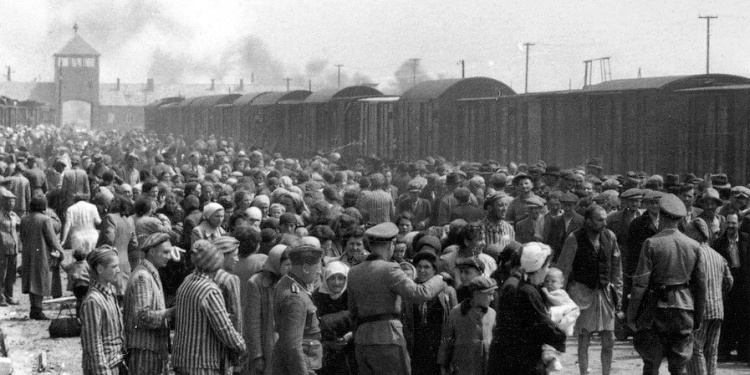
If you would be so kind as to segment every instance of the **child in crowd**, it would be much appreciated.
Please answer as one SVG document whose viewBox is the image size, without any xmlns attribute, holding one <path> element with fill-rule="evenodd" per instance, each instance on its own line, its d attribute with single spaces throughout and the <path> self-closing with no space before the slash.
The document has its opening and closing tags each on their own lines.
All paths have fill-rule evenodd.
<svg viewBox="0 0 750 375">
<path fill-rule="evenodd" d="M 89 270 L 89 266 L 86 261 L 86 257 L 88 253 L 84 248 L 78 248 L 74 250 L 73 255 L 74 261 L 71 262 L 62 266 L 67 275 L 67 290 L 72 291 L 77 300 L 76 305 L 76 309 L 77 315 L 80 311 L 80 307 L 83 300 L 88 291 L 90 281 Z"/>
<path fill-rule="evenodd" d="M 497 288 L 496 280 L 483 276 L 478 276 L 466 284 L 471 296 L 452 309 L 442 333 L 443 337 L 438 354 L 438 362 L 443 368 L 446 374 L 466 375 L 475 374 L 486 374 L 490 343 L 492 342 L 492 334 L 496 321 L 496 312 L 490 306 Z"/>
<path fill-rule="evenodd" d="M 564 277 L 562 272 L 556 268 L 549 268 L 542 290 L 546 296 L 551 320 L 563 331 L 569 336 L 572 336 L 576 320 L 580 314 L 580 309 L 570 297 L 564 289 Z M 559 371 L 563 368 L 559 358 L 561 353 L 549 345 L 543 345 L 543 352 L 542 357 L 548 372 Z"/>
</svg>

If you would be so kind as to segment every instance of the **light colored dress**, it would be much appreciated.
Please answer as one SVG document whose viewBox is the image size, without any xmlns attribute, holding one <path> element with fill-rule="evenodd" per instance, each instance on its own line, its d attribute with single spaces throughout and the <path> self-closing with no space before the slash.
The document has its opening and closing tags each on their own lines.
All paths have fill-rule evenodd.
<svg viewBox="0 0 750 375">
<path fill-rule="evenodd" d="M 99 234 L 96 228 L 102 221 L 95 205 L 84 201 L 79 201 L 69 207 L 66 212 L 66 216 L 62 234 L 62 243 L 72 249 L 82 248 L 89 252 L 93 250 L 96 246 Z"/>
</svg>

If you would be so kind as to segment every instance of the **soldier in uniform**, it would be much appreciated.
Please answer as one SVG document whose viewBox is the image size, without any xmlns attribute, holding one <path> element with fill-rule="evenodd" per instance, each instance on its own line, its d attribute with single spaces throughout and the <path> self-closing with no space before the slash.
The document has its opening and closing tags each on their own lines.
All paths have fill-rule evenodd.
<svg viewBox="0 0 750 375">
<path fill-rule="evenodd" d="M 636 272 L 633 276 L 633 287 L 627 316 L 628 323 L 635 332 L 634 346 L 644 362 L 643 374 L 658 374 L 662 359 L 666 356 L 670 374 L 686 374 L 686 365 L 690 359 L 693 351 L 691 333 L 700 328 L 706 297 L 705 275 L 702 266 L 700 244 L 678 231 L 678 221 L 687 214 L 685 204 L 674 194 L 668 194 L 659 199 L 661 231 L 644 242 Z"/>
<path fill-rule="evenodd" d="M 276 287 L 274 308 L 275 328 L 279 338 L 274 347 L 272 365 L 274 374 L 306 375 L 311 374 L 322 367 L 322 354 L 321 333 L 317 311 L 308 287 L 318 279 L 321 271 L 321 262 L 323 255 L 323 251 L 320 247 L 307 244 L 303 244 L 293 248 L 289 253 L 289 258 L 292 266 L 288 274 L 281 278 Z"/>
<path fill-rule="evenodd" d="M 421 303 L 430 300 L 446 287 L 444 280 L 451 277 L 444 273 L 435 276 L 423 283 L 418 285 L 403 272 L 397 263 L 390 262 L 394 249 L 394 241 L 398 233 L 398 227 L 392 223 L 382 223 L 367 230 L 365 234 L 369 242 L 370 254 L 364 262 L 353 267 L 349 273 L 348 290 L 349 296 L 348 304 L 356 325 L 354 338 L 357 362 L 361 374 L 411 374 L 410 359 L 406 349 L 406 343 L 400 321 L 402 298 L 406 299 L 411 303 Z"/>
</svg>

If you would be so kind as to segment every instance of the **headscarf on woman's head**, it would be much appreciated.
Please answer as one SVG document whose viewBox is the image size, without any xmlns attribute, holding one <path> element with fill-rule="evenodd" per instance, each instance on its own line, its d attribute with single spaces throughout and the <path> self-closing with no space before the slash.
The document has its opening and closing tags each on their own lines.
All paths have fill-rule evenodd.
<svg viewBox="0 0 750 375">
<path fill-rule="evenodd" d="M 324 279 L 319 288 L 319 292 L 325 294 L 329 294 L 334 301 L 339 298 L 346 290 L 348 282 L 348 279 L 340 293 L 333 294 L 329 289 L 327 284 L 327 280 L 333 275 L 340 274 L 348 278 L 349 267 L 343 263 L 339 261 L 334 261 L 327 264 L 324 273 Z"/>
<path fill-rule="evenodd" d="M 224 260 L 223 254 L 218 251 L 215 245 L 213 245 L 210 241 L 201 239 L 196 241 L 193 245 L 192 250 L 192 259 L 195 266 L 200 272 L 211 273 L 217 271 L 222 267 Z"/>
<path fill-rule="evenodd" d="M 280 268 L 282 261 L 284 253 L 290 251 L 290 247 L 283 244 L 279 244 L 271 248 L 269 252 L 268 257 L 264 263 L 263 270 L 270 272 L 278 276 L 280 275 Z"/>
<path fill-rule="evenodd" d="M 280 187 L 282 187 L 286 189 L 289 189 L 293 187 L 294 186 L 293 183 L 292 179 L 288 176 L 283 176 L 279 178 L 279 183 Z"/>
<path fill-rule="evenodd" d="M 548 245 L 538 242 L 531 242 L 523 245 L 521 252 L 521 266 L 525 273 L 532 273 L 537 271 L 542 268 L 549 257 L 551 253 L 551 249 Z"/>
<path fill-rule="evenodd" d="M 223 206 L 218 203 L 212 202 L 207 204 L 206 204 L 203 209 L 203 218 L 206 219 L 206 220 L 216 212 L 220 210 L 224 210 Z"/>
</svg>

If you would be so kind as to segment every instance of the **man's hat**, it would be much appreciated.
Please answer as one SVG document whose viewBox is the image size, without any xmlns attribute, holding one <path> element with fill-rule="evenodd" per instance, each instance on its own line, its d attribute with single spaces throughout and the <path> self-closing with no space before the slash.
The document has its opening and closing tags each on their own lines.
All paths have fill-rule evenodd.
<svg viewBox="0 0 750 375">
<path fill-rule="evenodd" d="M 420 192 L 423 188 L 421 179 L 415 179 L 417 178 L 410 180 L 408 184 L 408 191 L 413 192 Z"/>
<path fill-rule="evenodd" d="M 305 263 L 312 263 L 319 262 L 323 258 L 324 252 L 322 248 L 309 244 L 303 244 L 292 248 L 289 253 L 289 257 L 290 261 L 294 264 Z"/>
<path fill-rule="evenodd" d="M 649 190 L 644 193 L 643 200 L 659 200 L 666 195 L 665 194 L 665 193 L 656 190 L 652 190 L 646 189 Z"/>
<path fill-rule="evenodd" d="M 542 198 L 539 197 L 535 195 L 528 198 L 524 200 L 524 202 L 527 206 L 544 207 L 545 203 Z"/>
<path fill-rule="evenodd" d="M 547 167 L 544 173 L 544 175 L 548 175 L 558 177 L 562 176 L 561 175 L 561 171 L 559 166 L 555 165 L 552 165 Z"/>
<path fill-rule="evenodd" d="M 733 187 L 732 186 L 731 191 L 732 193 L 735 197 L 749 199 L 750 197 L 750 188 L 740 185 L 737 186 Z"/>
<path fill-rule="evenodd" d="M 512 181 L 512 185 L 517 185 L 517 183 L 524 179 L 528 179 L 531 180 L 531 178 L 528 174 L 521 172 L 520 172 L 514 176 Z"/>
<path fill-rule="evenodd" d="M 456 268 L 474 268 L 483 273 L 485 269 L 485 265 L 483 261 L 476 257 L 469 257 L 463 259 L 456 264 Z"/>
<path fill-rule="evenodd" d="M 368 229 L 365 233 L 369 241 L 374 242 L 388 242 L 393 240 L 397 236 L 398 232 L 398 227 L 393 223 L 389 222 L 385 222 L 374 226 Z"/>
<path fill-rule="evenodd" d="M 624 199 L 635 199 L 642 198 L 643 196 L 643 192 L 639 189 L 635 188 L 631 188 L 622 193 L 620 197 Z"/>
<path fill-rule="evenodd" d="M 602 183 L 602 190 L 615 190 L 619 189 L 621 185 L 619 181 L 615 179 L 608 179 Z"/>
<path fill-rule="evenodd" d="M 591 168 L 595 168 L 600 170 L 604 169 L 602 159 L 598 158 L 592 158 L 588 160 L 587 167 Z"/>
<path fill-rule="evenodd" d="M 492 292 L 498 288 L 497 283 L 494 279 L 484 276 L 479 276 L 470 281 L 467 286 L 469 291 L 473 293 L 474 292 L 488 293 Z"/>
<path fill-rule="evenodd" d="M 723 201 L 720 197 L 719 193 L 716 189 L 712 188 L 708 188 L 705 192 L 701 198 L 702 201 L 708 200 L 712 200 L 716 201 L 718 205 L 723 205 Z"/>
<path fill-rule="evenodd" d="M 725 174 L 717 174 L 711 176 L 711 183 L 713 188 L 718 190 L 731 188 L 731 184 L 729 184 L 727 175 Z"/>
<path fill-rule="evenodd" d="M 563 203 L 570 203 L 574 204 L 578 202 L 578 196 L 574 194 L 569 192 L 564 194 L 560 197 L 560 202 Z"/>
<path fill-rule="evenodd" d="M 669 216 L 676 218 L 681 218 L 686 216 L 687 212 L 685 204 L 674 194 L 666 194 L 659 199 L 659 203 L 660 209 L 663 213 Z"/>
</svg>

